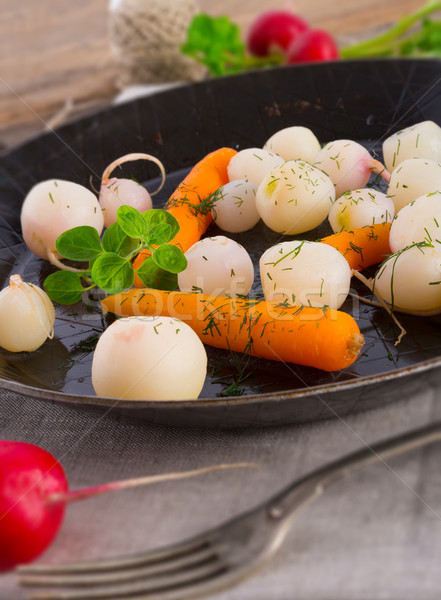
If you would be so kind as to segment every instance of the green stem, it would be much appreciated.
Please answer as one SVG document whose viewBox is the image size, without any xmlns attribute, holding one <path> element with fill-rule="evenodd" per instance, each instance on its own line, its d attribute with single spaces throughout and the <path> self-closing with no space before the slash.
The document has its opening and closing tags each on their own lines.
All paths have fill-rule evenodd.
<svg viewBox="0 0 441 600">
<path fill-rule="evenodd" d="M 244 64 L 246 68 L 259 68 L 263 67 L 276 66 L 284 64 L 286 59 L 282 53 L 278 52 L 274 52 L 266 57 L 260 57 L 253 55 L 246 55 L 244 60 Z"/>
<path fill-rule="evenodd" d="M 441 2 L 430 0 L 424 6 L 411 15 L 406 16 L 401 19 L 393 26 L 383 33 L 373 38 L 342 48 L 340 54 L 343 59 L 352 58 L 364 56 L 368 56 L 377 54 L 377 49 L 393 42 L 406 33 L 412 26 L 423 18 L 428 16 L 434 12 L 441 10 Z"/>
<path fill-rule="evenodd" d="M 98 286 L 96 285 L 98 284 L 94 283 L 88 286 L 83 288 L 83 291 L 87 291 L 96 287 Z"/>
<path fill-rule="evenodd" d="M 420 42 L 424 41 L 431 32 L 441 29 L 441 21 L 434 21 L 424 26 L 424 30 L 421 29 L 407 36 L 403 39 L 394 40 L 387 43 L 376 46 L 373 46 L 360 51 L 357 56 L 359 57 L 382 56 L 394 56 L 402 55 L 404 46 L 415 46 Z M 441 47 L 439 52 L 425 52 L 414 48 L 412 51 L 412 56 L 436 56 L 440 54 L 441 50 Z"/>
<path fill-rule="evenodd" d="M 129 261 L 137 255 L 141 251 L 147 248 L 149 248 L 151 247 L 147 244 L 140 242 L 137 248 L 130 253 L 124 258 Z"/>
</svg>

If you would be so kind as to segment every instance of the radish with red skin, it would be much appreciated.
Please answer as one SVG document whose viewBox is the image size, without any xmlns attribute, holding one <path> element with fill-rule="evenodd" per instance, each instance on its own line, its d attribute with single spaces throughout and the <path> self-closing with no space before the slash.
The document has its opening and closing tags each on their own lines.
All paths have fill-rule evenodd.
<svg viewBox="0 0 441 600">
<path fill-rule="evenodd" d="M 6 571 L 22 563 L 27 563 L 38 557 L 49 545 L 57 534 L 64 516 L 65 503 L 50 503 L 51 494 L 67 492 L 68 483 L 63 469 L 59 462 L 49 453 L 37 446 L 23 442 L 1 441 L 0 443 L 0 571 Z"/>
<path fill-rule="evenodd" d="M 279 49 L 283 51 L 287 49 L 291 42 L 302 32 L 308 30 L 308 24 L 303 18 L 286 10 L 270 10 L 262 13 L 253 21 L 250 27 L 248 35 L 247 44 L 249 50 L 252 54 L 263 57 L 269 55 L 274 48 Z"/>
<path fill-rule="evenodd" d="M 82 489 L 69 491 L 67 478 L 62 466 L 54 456 L 37 445 L 16 441 L 0 440 L 0 573 L 12 569 L 18 565 L 31 562 L 43 553 L 55 538 L 62 524 L 67 503 L 88 498 L 112 491 L 169 480 L 181 479 L 223 469 L 256 466 L 252 463 L 223 464 L 205 467 L 190 471 L 141 477 L 107 483 Z"/>
<path fill-rule="evenodd" d="M 309 29 L 298 34 L 292 41 L 286 50 L 286 62 L 289 64 L 293 63 L 323 61 L 334 60 L 339 58 L 339 51 L 336 41 L 330 33 L 324 30 L 318 29 Z"/>
</svg>

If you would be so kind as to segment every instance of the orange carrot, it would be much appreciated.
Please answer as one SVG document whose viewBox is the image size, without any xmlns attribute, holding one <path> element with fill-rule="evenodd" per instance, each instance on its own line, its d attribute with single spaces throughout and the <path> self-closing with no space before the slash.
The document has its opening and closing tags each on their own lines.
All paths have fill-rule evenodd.
<svg viewBox="0 0 441 600">
<path fill-rule="evenodd" d="M 364 341 L 356 322 L 349 314 L 337 310 L 306 307 L 292 307 L 260 300 L 214 296 L 188 292 L 167 292 L 149 288 L 133 289 L 102 299 L 103 310 L 122 316 L 142 315 L 159 316 L 170 316 L 186 322 L 206 345 L 251 354 L 258 357 L 310 366 L 329 371 L 339 370 L 350 365 L 356 360 Z"/>
<path fill-rule="evenodd" d="M 200 205 L 220 187 L 228 182 L 227 166 L 230 160 L 237 152 L 231 148 L 223 147 L 210 153 L 197 163 L 172 194 L 166 204 L 165 209 L 177 219 L 180 225 L 180 230 L 171 243 L 178 245 L 185 252 L 195 243 L 199 240 L 212 221 L 212 216 L 209 207 L 204 207 Z M 136 258 L 133 264 L 135 271 L 150 254 L 149 250 L 143 250 Z M 144 285 L 135 275 L 135 284 L 138 288 Z"/>
<path fill-rule="evenodd" d="M 320 240 L 321 242 L 332 246 L 341 252 L 348 261 L 351 268 L 355 270 L 360 270 L 383 261 L 391 252 L 389 241 L 390 223 L 379 223 L 371 226 L 367 226 L 349 231 L 344 231 L 331 235 Z"/>
</svg>

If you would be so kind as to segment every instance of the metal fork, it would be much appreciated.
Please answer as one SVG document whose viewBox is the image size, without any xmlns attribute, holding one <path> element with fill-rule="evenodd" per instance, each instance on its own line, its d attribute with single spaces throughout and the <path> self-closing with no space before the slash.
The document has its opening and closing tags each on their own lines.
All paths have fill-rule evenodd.
<svg viewBox="0 0 441 600">
<path fill-rule="evenodd" d="M 198 598 L 227 588 L 248 576 L 275 554 L 282 544 L 299 510 L 323 494 L 327 487 L 367 467 L 401 453 L 441 440 L 441 421 L 371 446 L 344 457 L 294 482 L 263 504 L 211 530 L 186 541 L 152 552 L 97 562 L 54 566 L 31 566 L 18 568 L 20 585 L 58 588 L 58 590 L 34 592 L 29 597 L 35 600 L 70 600 L 91 599 L 181 600 Z"/>
</svg>

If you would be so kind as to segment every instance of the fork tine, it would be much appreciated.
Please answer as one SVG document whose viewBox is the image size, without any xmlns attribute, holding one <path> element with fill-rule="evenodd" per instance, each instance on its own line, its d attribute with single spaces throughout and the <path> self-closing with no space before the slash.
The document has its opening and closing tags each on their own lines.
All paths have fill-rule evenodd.
<svg viewBox="0 0 441 600">
<path fill-rule="evenodd" d="M 167 599 L 191 597 L 186 595 L 186 587 L 194 596 L 202 583 L 209 581 L 225 572 L 226 568 L 220 560 L 213 560 L 203 565 L 190 568 L 170 574 L 161 575 L 142 581 L 137 581 L 130 583 L 108 585 L 101 587 L 89 587 L 82 590 L 38 592 L 29 595 L 30 600 L 108 600 L 119 598 Z"/>
<path fill-rule="evenodd" d="M 110 572 L 97 569 L 94 573 L 90 567 L 85 573 L 76 572 L 62 573 L 55 571 L 51 573 L 49 569 L 39 572 L 24 573 L 19 575 L 19 581 L 22 586 L 58 587 L 62 586 L 71 587 L 78 587 L 95 586 L 107 584 L 120 584 L 125 582 L 154 577 L 175 572 L 185 568 L 201 566 L 218 558 L 221 547 L 208 546 L 186 554 L 152 564 L 148 562 L 143 566 L 120 569 Z"/>
<path fill-rule="evenodd" d="M 28 565 L 17 567 L 18 576 L 44 575 L 73 574 L 104 573 L 111 571 L 128 569 L 156 563 L 160 563 L 175 559 L 190 553 L 206 548 L 214 543 L 214 537 L 212 531 L 203 536 L 200 536 L 187 541 L 177 543 L 160 549 L 138 554 L 100 560 L 93 562 L 87 562 L 71 563 L 63 565 Z"/>
</svg>

